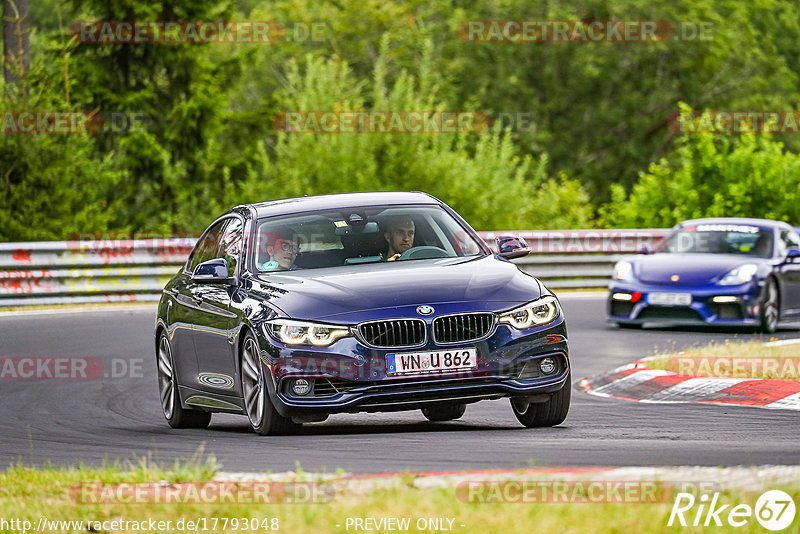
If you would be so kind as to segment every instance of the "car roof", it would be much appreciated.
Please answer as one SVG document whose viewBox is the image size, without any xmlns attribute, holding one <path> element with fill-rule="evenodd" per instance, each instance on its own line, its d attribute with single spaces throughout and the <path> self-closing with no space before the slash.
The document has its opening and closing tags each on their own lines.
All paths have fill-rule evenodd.
<svg viewBox="0 0 800 534">
<path fill-rule="evenodd" d="M 356 207 L 380 205 L 403 205 L 414 204 L 437 205 L 441 203 L 434 197 L 424 192 L 396 192 L 364 192 L 308 196 L 274 200 L 239 206 L 233 209 L 249 208 L 255 211 L 256 217 L 271 216 L 331 209 L 344 209 Z"/>
<path fill-rule="evenodd" d="M 680 226 L 703 224 L 738 224 L 765 227 L 766 228 L 792 228 L 788 223 L 773 220 L 756 218 L 728 217 L 719 217 L 715 218 L 702 218 L 683 221 L 678 225 Z"/>
</svg>

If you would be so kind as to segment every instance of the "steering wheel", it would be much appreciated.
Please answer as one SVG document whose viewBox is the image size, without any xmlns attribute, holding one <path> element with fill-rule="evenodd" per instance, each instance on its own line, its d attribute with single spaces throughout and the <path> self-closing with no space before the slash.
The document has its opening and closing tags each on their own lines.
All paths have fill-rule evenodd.
<svg viewBox="0 0 800 534">
<path fill-rule="evenodd" d="M 401 254 L 397 259 L 398 261 L 405 260 L 429 259 L 438 258 L 443 258 L 450 257 L 445 250 L 435 246 L 416 246 L 408 249 Z"/>
</svg>

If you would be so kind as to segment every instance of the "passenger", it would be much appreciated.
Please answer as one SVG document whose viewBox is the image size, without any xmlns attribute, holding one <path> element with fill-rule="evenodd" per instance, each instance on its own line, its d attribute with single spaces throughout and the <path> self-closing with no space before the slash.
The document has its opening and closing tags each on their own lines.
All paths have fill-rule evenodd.
<svg viewBox="0 0 800 534">
<path fill-rule="evenodd" d="M 266 242 L 262 244 L 262 250 L 265 248 L 269 258 L 265 262 L 257 264 L 260 271 L 276 271 L 293 270 L 298 268 L 294 263 L 299 253 L 298 235 L 290 229 L 285 230 L 265 232 Z"/>
<path fill-rule="evenodd" d="M 387 231 L 383 234 L 388 244 L 388 249 L 384 257 L 388 261 L 394 261 L 405 251 L 413 247 L 415 230 L 415 225 L 413 220 L 407 216 L 401 216 L 390 220 L 387 227 Z"/>
</svg>

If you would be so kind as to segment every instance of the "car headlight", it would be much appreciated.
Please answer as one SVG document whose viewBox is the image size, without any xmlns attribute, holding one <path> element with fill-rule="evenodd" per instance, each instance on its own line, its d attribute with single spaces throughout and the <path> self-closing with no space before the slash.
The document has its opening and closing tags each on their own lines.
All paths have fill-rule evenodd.
<svg viewBox="0 0 800 534">
<path fill-rule="evenodd" d="M 499 322 L 508 324 L 519 330 L 530 328 L 535 325 L 542 325 L 553 321 L 559 315 L 559 309 L 557 300 L 552 296 L 547 296 L 499 315 Z"/>
<path fill-rule="evenodd" d="M 755 264 L 744 264 L 732 270 L 721 279 L 719 283 L 721 285 L 739 285 L 751 281 L 758 271 L 758 266 Z"/>
<path fill-rule="evenodd" d="M 627 261 L 620 261 L 615 264 L 613 272 L 613 279 L 628 282 L 633 282 L 633 268 L 631 263 Z"/>
<path fill-rule="evenodd" d="M 317 323 L 287 319 L 276 319 L 265 322 L 265 328 L 270 335 L 277 340 L 290 345 L 323 346 L 327 346 L 344 337 L 351 335 L 349 329 L 345 326 Z"/>
</svg>

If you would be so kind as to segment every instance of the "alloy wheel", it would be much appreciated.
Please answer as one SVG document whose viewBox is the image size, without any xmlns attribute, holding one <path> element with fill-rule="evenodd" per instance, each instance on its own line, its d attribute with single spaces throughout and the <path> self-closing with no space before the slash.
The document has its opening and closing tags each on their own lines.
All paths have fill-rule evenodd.
<svg viewBox="0 0 800 534">
<path fill-rule="evenodd" d="M 764 320 L 765 326 L 768 332 L 774 332 L 777 327 L 779 319 L 777 290 L 774 281 L 770 280 L 767 286 L 767 298 L 764 304 Z"/>
<path fill-rule="evenodd" d="M 252 338 L 247 338 L 243 347 L 242 368 L 242 382 L 246 411 L 252 425 L 256 427 L 261 423 L 263 415 L 264 395 L 264 382 L 261 362 L 255 342 Z"/>
<path fill-rule="evenodd" d="M 168 420 L 172 418 L 174 410 L 175 394 L 174 396 L 175 384 L 175 379 L 171 356 L 171 349 L 166 335 L 162 335 L 159 341 L 158 354 L 158 379 L 160 396 L 162 408 L 165 416 Z"/>
</svg>

